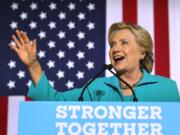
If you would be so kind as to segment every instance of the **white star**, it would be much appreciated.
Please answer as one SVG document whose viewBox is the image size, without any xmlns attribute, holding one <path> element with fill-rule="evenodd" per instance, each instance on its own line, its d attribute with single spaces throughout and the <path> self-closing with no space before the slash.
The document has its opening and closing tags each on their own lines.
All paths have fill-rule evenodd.
<svg viewBox="0 0 180 135">
<path fill-rule="evenodd" d="M 9 80 L 9 83 L 8 81 L 7 85 L 9 88 L 10 89 L 15 88 L 15 81 Z"/>
<path fill-rule="evenodd" d="M 73 82 L 69 80 L 68 81 L 66 84 L 67 88 L 69 89 L 74 88 L 74 82 Z"/>
<path fill-rule="evenodd" d="M 59 51 L 57 54 L 57 55 L 59 58 L 60 59 L 65 57 L 65 52 L 60 50 Z"/>
<path fill-rule="evenodd" d="M 64 78 L 64 71 L 59 70 L 57 74 L 55 75 L 57 75 L 59 79 Z"/>
<path fill-rule="evenodd" d="M 55 43 L 57 42 L 53 41 L 50 40 L 48 44 L 49 48 L 51 49 L 56 47 Z"/>
<path fill-rule="evenodd" d="M 18 8 L 18 4 L 14 2 L 13 2 L 11 6 L 12 10 L 17 10 Z"/>
<path fill-rule="evenodd" d="M 90 22 L 89 22 L 87 26 L 89 30 L 94 29 L 95 29 L 94 23 Z"/>
<path fill-rule="evenodd" d="M 32 83 L 32 81 L 30 79 L 27 84 L 26 82 L 26 84 L 28 87 L 29 89 Z"/>
<path fill-rule="evenodd" d="M 49 6 L 50 9 L 53 10 L 57 9 L 56 4 L 56 3 L 51 2 L 51 4 Z"/>
<path fill-rule="evenodd" d="M 56 82 L 49 80 L 50 85 L 53 87 L 54 87 L 54 83 Z"/>
<path fill-rule="evenodd" d="M 58 35 L 59 39 L 61 39 L 65 38 L 65 35 L 66 33 L 62 31 L 59 31 Z"/>
<path fill-rule="evenodd" d="M 27 13 L 23 12 L 20 14 L 21 21 L 22 20 L 28 19 L 27 18 Z"/>
<path fill-rule="evenodd" d="M 11 45 L 14 46 L 16 45 L 15 42 L 11 41 L 9 44 L 10 47 Z"/>
<path fill-rule="evenodd" d="M 85 33 L 80 31 L 77 35 L 77 36 L 79 39 L 80 40 L 85 38 Z"/>
<path fill-rule="evenodd" d="M 37 35 L 41 38 L 40 39 L 46 38 L 46 32 L 42 31 L 40 31 L 41 32 Z"/>
<path fill-rule="evenodd" d="M 68 6 L 69 9 L 71 10 L 75 10 L 75 4 L 74 3 L 70 3 Z"/>
<path fill-rule="evenodd" d="M 39 15 L 40 19 L 42 20 L 47 18 L 47 14 L 45 12 L 41 12 Z"/>
<path fill-rule="evenodd" d="M 91 3 L 89 3 L 89 5 L 87 7 L 89 10 L 90 11 L 95 9 L 95 5 Z"/>
<path fill-rule="evenodd" d="M 50 69 L 55 67 L 55 62 L 51 60 L 49 60 L 47 64 L 47 65 L 49 68 Z"/>
<path fill-rule="evenodd" d="M 16 29 L 18 27 L 18 23 L 14 21 L 12 21 L 10 25 L 11 29 Z"/>
<path fill-rule="evenodd" d="M 81 51 L 80 51 L 75 55 L 79 58 L 77 59 L 83 59 L 84 57 L 84 55 L 85 53 Z"/>
<path fill-rule="evenodd" d="M 25 72 L 21 70 L 17 73 L 17 75 L 19 78 L 20 79 L 25 77 Z"/>
<path fill-rule="evenodd" d="M 37 28 L 37 22 L 31 21 L 31 23 L 29 25 L 31 29 L 31 30 Z"/>
<path fill-rule="evenodd" d="M 49 21 L 51 22 L 47 25 L 51 28 L 49 29 L 52 29 L 56 28 L 56 23 L 52 21 Z"/>
<path fill-rule="evenodd" d="M 70 21 L 67 26 L 70 28 L 68 29 L 74 29 L 75 27 L 75 23 Z"/>
<path fill-rule="evenodd" d="M 80 19 L 78 20 L 82 20 L 85 19 L 85 14 L 80 12 L 77 17 Z"/>
<path fill-rule="evenodd" d="M 79 80 L 84 78 L 84 72 L 78 71 L 78 73 L 76 75 Z"/>
<path fill-rule="evenodd" d="M 16 62 L 12 60 L 10 60 L 10 62 L 8 64 L 9 68 L 11 69 L 16 67 Z"/>
<path fill-rule="evenodd" d="M 37 8 L 37 3 L 32 2 L 30 6 L 31 10 L 36 10 Z"/>
<path fill-rule="evenodd" d="M 75 42 L 69 41 L 67 44 L 68 48 L 70 49 L 75 48 Z"/>
<path fill-rule="evenodd" d="M 68 63 L 65 64 L 67 65 L 69 69 L 74 68 L 74 61 L 70 61 L 69 59 Z"/>
<path fill-rule="evenodd" d="M 45 51 L 40 50 L 37 55 L 38 55 L 39 58 L 41 59 L 41 58 L 45 57 Z"/>
<path fill-rule="evenodd" d="M 88 61 L 88 63 L 86 65 L 89 70 L 94 68 L 94 62 Z"/>
<path fill-rule="evenodd" d="M 89 41 L 86 46 L 87 46 L 89 50 L 94 49 L 94 42 Z"/>
<path fill-rule="evenodd" d="M 65 19 L 66 17 L 66 13 L 62 12 L 60 12 L 58 16 L 60 19 L 61 20 Z"/>
</svg>

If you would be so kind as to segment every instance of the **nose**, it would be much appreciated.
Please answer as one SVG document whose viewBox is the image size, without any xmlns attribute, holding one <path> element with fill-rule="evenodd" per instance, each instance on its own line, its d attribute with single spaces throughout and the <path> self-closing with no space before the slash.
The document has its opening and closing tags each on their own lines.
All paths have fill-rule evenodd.
<svg viewBox="0 0 180 135">
<path fill-rule="evenodd" d="M 114 45 L 112 49 L 113 53 L 120 52 L 121 51 L 121 47 L 120 46 L 116 44 L 117 45 Z"/>
</svg>

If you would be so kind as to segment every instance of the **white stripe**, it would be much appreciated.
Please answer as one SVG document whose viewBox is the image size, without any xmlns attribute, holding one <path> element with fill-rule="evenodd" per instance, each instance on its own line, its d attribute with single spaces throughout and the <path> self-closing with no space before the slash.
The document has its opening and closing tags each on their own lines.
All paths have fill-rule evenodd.
<svg viewBox="0 0 180 135">
<path fill-rule="evenodd" d="M 108 30 L 109 28 L 113 23 L 122 21 L 122 0 L 106 0 L 106 51 L 105 56 L 106 54 L 105 59 L 107 64 L 111 63 L 110 62 L 109 57 L 109 51 L 108 36 Z M 112 74 L 107 71 L 105 74 L 107 75 L 105 76 L 112 76 Z"/>
<path fill-rule="evenodd" d="M 137 3 L 138 7 L 137 5 L 138 8 L 137 11 L 138 9 L 137 14 L 137 23 L 147 30 L 150 34 L 152 38 L 153 42 L 154 40 L 154 15 L 153 0 L 138 0 Z M 153 69 L 152 74 L 154 74 L 154 69 L 155 69 L 154 67 L 156 66 L 153 66 Z"/>
<path fill-rule="evenodd" d="M 176 81 L 178 85 L 179 91 L 180 93 L 180 64 L 179 60 L 180 56 L 180 28 L 179 30 L 180 22 L 180 1 L 178 0 L 169 0 L 169 29 L 170 45 L 170 77 Z"/>
<path fill-rule="evenodd" d="M 7 131 L 7 135 L 18 135 L 18 119 L 19 105 L 20 101 L 24 101 L 25 100 L 24 96 L 9 96 L 8 101 L 8 120 Z"/>
</svg>

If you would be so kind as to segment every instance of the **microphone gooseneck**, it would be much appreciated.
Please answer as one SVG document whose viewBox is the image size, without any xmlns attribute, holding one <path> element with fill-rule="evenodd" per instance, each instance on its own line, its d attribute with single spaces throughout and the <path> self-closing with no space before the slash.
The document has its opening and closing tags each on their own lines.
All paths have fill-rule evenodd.
<svg viewBox="0 0 180 135">
<path fill-rule="evenodd" d="M 132 92 L 133 96 L 133 102 L 137 102 L 138 100 L 138 98 L 137 98 L 133 88 L 125 81 L 115 73 L 110 69 L 112 69 L 112 65 L 110 64 L 108 65 L 103 66 L 106 67 L 107 71 L 108 70 L 114 75 L 121 81 L 129 87 Z"/>
<path fill-rule="evenodd" d="M 96 74 L 96 76 L 95 76 L 86 84 L 81 92 L 79 97 L 78 100 L 79 101 L 83 101 L 83 95 L 86 89 L 97 77 L 101 75 L 104 71 L 105 70 L 111 67 L 105 64 L 101 70 L 101 71 Z"/>
<path fill-rule="evenodd" d="M 86 84 L 82 90 L 78 99 L 78 101 L 83 101 L 83 95 L 86 89 L 97 77 L 101 75 L 104 71 L 105 70 L 107 69 L 109 71 L 114 75 L 121 81 L 129 87 L 132 92 L 133 96 L 133 102 L 137 102 L 138 100 L 135 93 L 133 88 L 125 81 L 115 73 L 111 70 L 113 68 L 112 64 L 107 64 L 109 65 L 105 64 L 104 63 L 102 70 L 95 75 L 97 76 L 95 76 Z"/>
</svg>

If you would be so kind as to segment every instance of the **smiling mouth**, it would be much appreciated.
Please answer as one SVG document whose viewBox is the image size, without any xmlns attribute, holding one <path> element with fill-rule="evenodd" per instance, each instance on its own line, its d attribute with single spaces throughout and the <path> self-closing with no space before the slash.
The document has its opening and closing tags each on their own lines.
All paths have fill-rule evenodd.
<svg viewBox="0 0 180 135">
<path fill-rule="evenodd" d="M 113 59 L 115 62 L 116 63 L 118 63 L 122 61 L 125 57 L 123 56 L 114 56 Z"/>
</svg>

